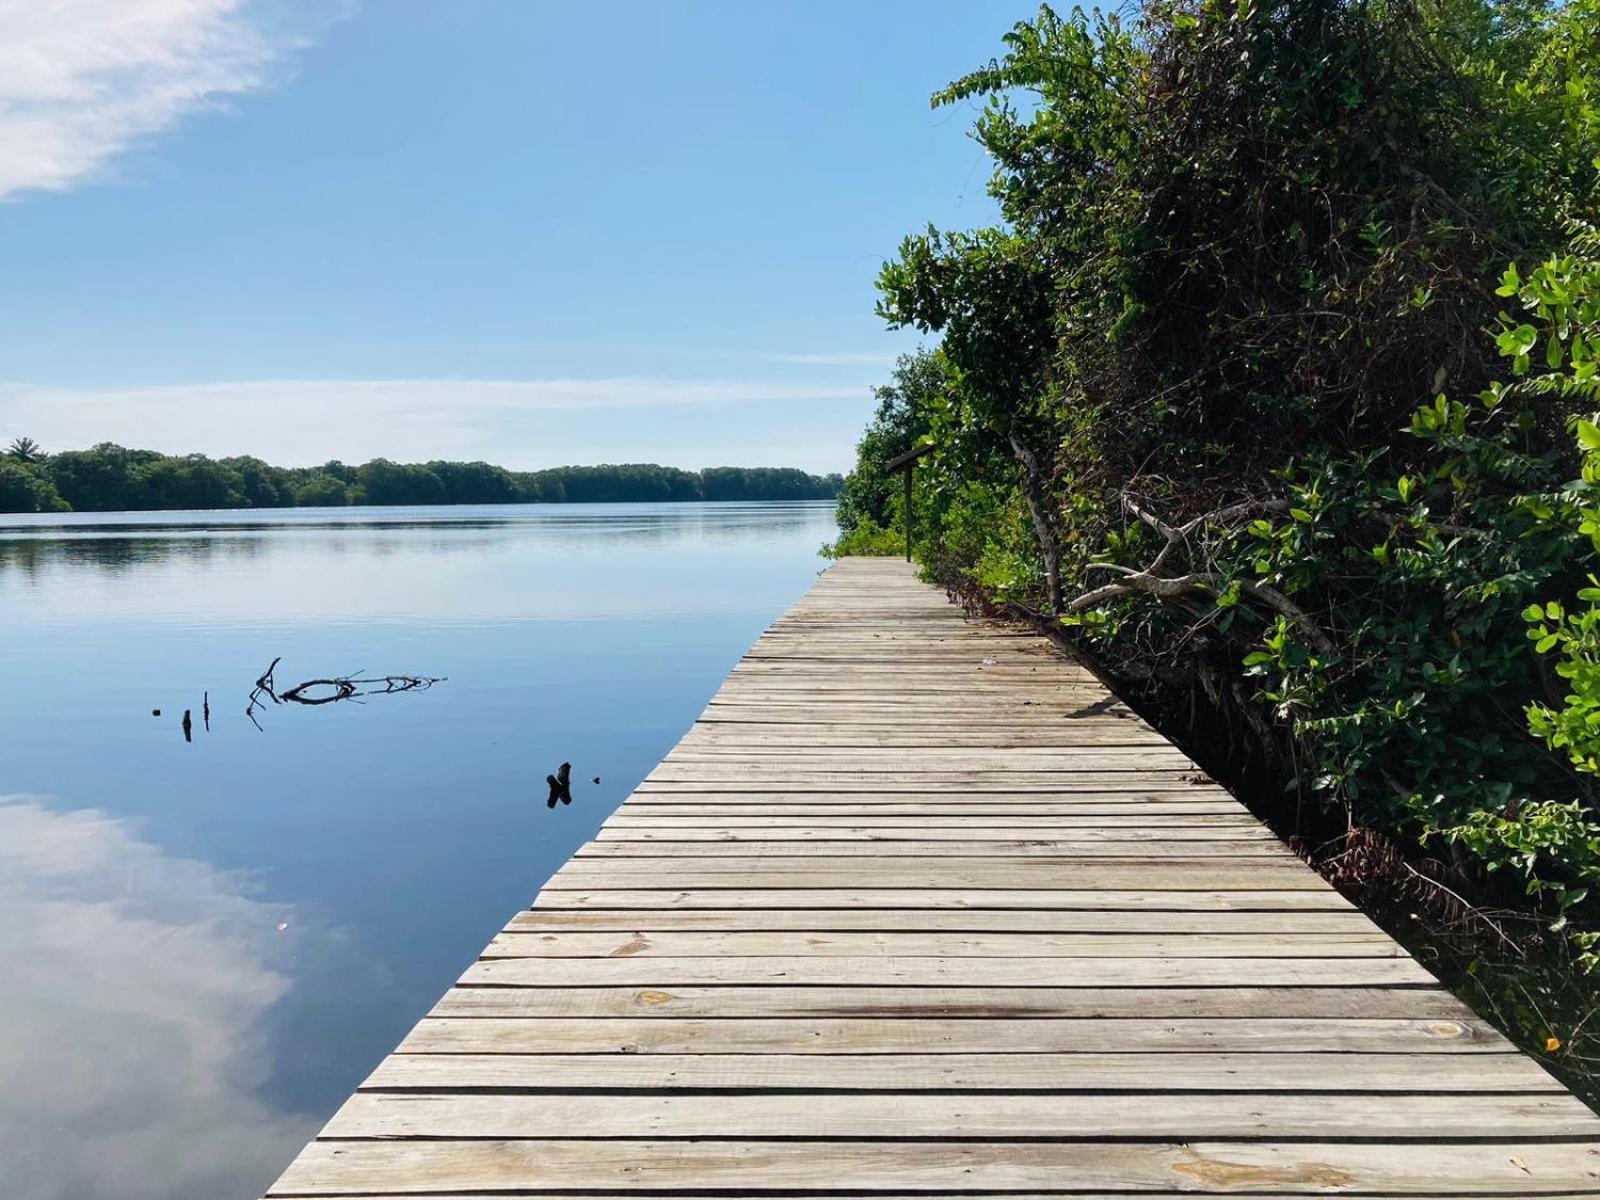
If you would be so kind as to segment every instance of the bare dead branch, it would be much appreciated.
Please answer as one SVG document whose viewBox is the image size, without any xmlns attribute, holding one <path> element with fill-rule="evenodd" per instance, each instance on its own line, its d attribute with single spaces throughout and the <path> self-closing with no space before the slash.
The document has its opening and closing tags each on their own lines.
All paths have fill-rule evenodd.
<svg viewBox="0 0 1600 1200">
<path fill-rule="evenodd" d="M 1215 595 L 1227 584 L 1217 572 L 1198 571 L 1176 576 L 1161 575 L 1160 569 L 1174 551 L 1198 531 L 1262 513 L 1287 511 L 1287 503 L 1280 500 L 1246 500 L 1202 514 L 1178 526 L 1167 522 L 1125 492 L 1121 501 L 1128 512 L 1163 536 L 1165 543 L 1149 565 L 1140 571 L 1110 562 L 1091 562 L 1087 569 L 1114 572 L 1122 577 L 1084 593 L 1066 605 L 1066 613 L 1078 613 L 1116 598 L 1134 595 L 1151 595 L 1163 600 L 1172 600 L 1196 592 Z M 1241 578 L 1234 581 L 1241 591 L 1291 621 L 1316 651 L 1329 656 L 1336 654 L 1336 645 L 1306 611 L 1273 586 Z"/>
</svg>

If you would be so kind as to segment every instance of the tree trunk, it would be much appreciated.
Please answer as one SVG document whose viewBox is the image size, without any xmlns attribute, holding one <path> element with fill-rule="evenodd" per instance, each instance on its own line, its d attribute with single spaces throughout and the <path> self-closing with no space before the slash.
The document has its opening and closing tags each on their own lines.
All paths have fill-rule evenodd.
<svg viewBox="0 0 1600 1200">
<path fill-rule="evenodd" d="M 1049 611 L 1058 617 L 1062 613 L 1063 597 L 1060 579 L 1060 550 L 1050 519 L 1043 472 L 1037 457 L 1013 426 L 1008 437 L 1015 456 L 1025 469 L 1025 494 L 1036 535 L 1044 561 L 1047 581 Z"/>
</svg>

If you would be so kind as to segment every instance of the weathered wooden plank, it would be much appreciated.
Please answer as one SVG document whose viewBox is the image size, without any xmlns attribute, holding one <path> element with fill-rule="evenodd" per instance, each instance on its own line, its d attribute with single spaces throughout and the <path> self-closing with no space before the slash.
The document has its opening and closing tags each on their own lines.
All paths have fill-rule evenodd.
<svg viewBox="0 0 1600 1200">
<path fill-rule="evenodd" d="M 1391 1092 L 1566 1094 L 1564 1087 L 1528 1058 L 1518 1054 L 1437 1055 L 1365 1053 L 1221 1052 L 938 1054 L 914 1053 L 870 1054 L 611 1054 L 397 1053 L 384 1060 L 363 1085 L 363 1090 L 430 1091 L 603 1089 L 874 1091 L 1044 1091 L 1357 1093 L 1368 1096 Z"/>
<path fill-rule="evenodd" d="M 1246 830 L 1229 837 L 1224 830 L 1179 827 L 1174 829 L 1131 828 L 1118 837 L 1108 836 L 1111 831 L 1016 827 L 969 831 L 960 827 L 909 827 L 833 826 L 726 827 L 715 825 L 681 827 L 627 826 L 602 827 L 595 841 L 584 847 L 579 856 L 688 854 L 699 843 L 737 843 L 747 853 L 794 852 L 793 844 L 825 842 L 828 854 L 997 854 L 1126 855 L 1133 846 L 1144 856 L 1268 853 L 1278 855 L 1289 853 L 1276 839 Z"/>
<path fill-rule="evenodd" d="M 817 723 L 788 725 L 769 723 L 707 722 L 697 727 L 697 733 L 685 739 L 672 761 L 689 761 L 696 757 L 719 758 L 764 756 L 768 751 L 796 754 L 857 756 L 881 750 L 891 761 L 927 751 L 958 749 L 985 750 L 997 754 L 1027 750 L 1060 750 L 1060 758 L 1038 757 L 1037 762 L 1048 764 L 1063 762 L 1081 767 L 1080 756 L 1067 753 L 1064 746 L 1071 733 L 1052 736 L 1042 731 L 1013 726 L 1008 730 L 965 730 L 945 735 L 932 731 L 921 735 L 899 733 L 887 725 L 872 727 L 859 723 L 844 723 L 835 731 L 802 735 L 784 732 L 789 729 L 817 730 Z M 1159 751 L 1157 744 L 1090 730 L 1077 744 L 1092 749 L 1100 759 L 1127 756 L 1143 750 Z M 1149 762 L 1186 767 L 1189 760 L 1163 757 Z"/>
<path fill-rule="evenodd" d="M 704 783 L 754 783 L 792 786 L 814 784 L 831 789 L 873 788 L 884 782 L 925 790 L 1049 790 L 1064 780 L 1101 781 L 1105 778 L 1145 781 L 1163 777 L 1163 770 L 1123 759 L 1107 760 L 1105 766 L 1075 767 L 1065 764 L 1053 770 L 916 769 L 873 768 L 835 769 L 825 764 L 810 768 L 752 761 L 723 764 L 662 762 L 648 777 L 659 782 Z M 1126 769 L 1115 768 L 1115 760 L 1127 763 Z"/>
<path fill-rule="evenodd" d="M 952 934 L 921 932 L 748 931 L 726 932 L 640 931 L 617 933 L 507 931 L 496 936 L 483 951 L 483 958 L 702 957 L 961 957 L 1076 958 L 1081 957 L 1237 958 L 1335 958 L 1404 957 L 1404 950 L 1375 928 L 1367 933 L 1280 934 L 1268 939 L 1252 933 L 1204 934 L 1097 933 L 1079 934 L 1014 933 Z"/>
<path fill-rule="evenodd" d="M 1142 861 L 1179 859 L 1200 862 L 1296 859 L 1276 841 L 1201 839 L 1182 841 L 1137 840 L 1085 842 L 1063 841 L 997 841 L 959 838 L 959 831 L 949 830 L 949 840 L 928 839 L 908 829 L 900 840 L 863 830 L 855 841 L 826 836 L 834 830 L 760 830 L 755 838 L 735 836 L 740 831 L 722 830 L 707 838 L 683 837 L 696 831 L 664 831 L 656 838 L 625 829 L 605 833 L 573 857 L 580 859 L 682 859 L 720 853 L 765 857 L 793 856 L 808 846 L 832 857 L 997 858 L 1048 858 L 1069 861 L 1088 859 L 1124 859 L 1136 853 Z M 1026 831 L 1011 836 L 1028 837 Z"/>
<path fill-rule="evenodd" d="M 1012 775 L 1002 780 L 979 773 L 956 778 L 948 776 L 920 778 L 907 774 L 891 777 L 846 776 L 832 779 L 646 779 L 635 793 L 691 792 L 695 793 L 742 792 L 794 794 L 815 793 L 846 795 L 861 793 L 931 797 L 954 794 L 978 796 L 1030 794 L 1059 797 L 1095 792 L 1107 797 L 1120 793 L 1139 794 L 1165 790 L 1184 796 L 1216 801 L 1222 793 L 1191 786 L 1197 777 L 1193 772 L 1143 772 L 1131 770 L 1116 772 L 1060 772 L 1042 783 Z"/>
<path fill-rule="evenodd" d="M 724 790 L 711 787 L 654 790 L 609 815 L 605 824 L 645 823 L 664 816 L 756 816 L 768 818 L 858 818 L 864 821 L 946 818 L 965 828 L 980 829 L 993 825 L 1051 823 L 1041 818 L 1063 818 L 1062 825 L 1105 830 L 1146 825 L 1180 825 L 1216 829 L 1228 825 L 1261 833 L 1262 824 L 1232 797 L 1186 791 L 1162 796 L 1097 796 L 1053 793 L 923 793 L 912 791 L 883 793 L 758 791 L 745 787 Z"/>
<path fill-rule="evenodd" d="M 1113 888 L 1156 878 L 1178 888 L 1195 881 L 1213 881 L 1232 886 L 1296 886 L 1283 879 L 1304 880 L 1308 875 L 1301 860 L 1290 854 L 1183 855 L 1157 859 L 1130 843 L 1111 856 L 1088 857 L 1057 854 L 988 854 L 956 853 L 939 856 L 893 855 L 873 845 L 856 854 L 834 854 L 827 845 L 771 848 L 765 854 L 742 847 L 698 844 L 677 855 L 578 855 L 553 878 L 598 880 L 607 884 L 657 878 L 666 870 L 688 883 L 699 873 L 758 878 L 793 875 L 808 870 L 802 851 L 815 851 L 815 866 L 808 878 L 822 887 L 864 878 L 888 884 L 909 880 L 920 886 L 960 886 L 997 880 L 1027 886 L 1043 881 L 1093 887 L 1101 881 Z"/>
<path fill-rule="evenodd" d="M 519 1189 L 489 1191 L 454 1191 L 450 1193 L 406 1191 L 404 1200 L 535 1200 L 551 1194 Z M 1059 1200 L 1068 1194 L 1074 1200 L 1126 1200 L 1127 1192 L 1111 1193 L 1074 1190 L 1070 1193 L 984 1192 L 984 1200 Z M 705 1192 L 654 1189 L 649 1194 L 652 1200 L 705 1200 Z M 817 1200 L 816 1194 L 800 1195 L 763 1190 L 747 1194 L 767 1200 Z M 872 1200 L 925 1200 L 938 1193 L 921 1193 L 914 1196 L 876 1192 L 871 1194 Z M 827 1200 L 866 1200 L 867 1194 L 856 1190 L 829 1190 Z M 1397 1193 L 1362 1192 L 1360 1200 L 1409 1200 Z M 582 1194 L 585 1200 L 623 1200 L 621 1194 L 587 1191 Z M 342 1200 L 390 1200 L 369 1191 L 358 1194 L 340 1193 Z M 1467 1193 L 1453 1192 L 1430 1192 L 1429 1200 L 1465 1200 Z M 1173 1198 L 1194 1195 L 1193 1191 L 1177 1192 L 1145 1192 L 1140 1195 Z M 1271 1194 L 1280 1199 L 1287 1194 L 1279 1191 Z"/>
<path fill-rule="evenodd" d="M 1351 903 L 1332 889 L 1318 890 L 1051 890 L 1004 888 L 925 888 L 818 887 L 710 888 L 685 887 L 673 880 L 674 885 L 655 888 L 547 888 L 538 895 L 535 907 L 547 909 L 642 909 L 653 910 L 744 907 L 765 908 L 844 909 L 848 908 L 1077 910 L 1238 911 L 1340 911 L 1354 909 Z"/>
<path fill-rule="evenodd" d="M 1123 989 L 961 986 L 908 989 L 893 987 L 778 987 L 726 986 L 523 988 L 453 988 L 433 1010 L 440 1017 L 505 1018 L 619 1018 L 684 1030 L 690 1019 L 722 1020 L 711 1028 L 719 1037 L 776 1037 L 826 1051 L 829 1039 L 866 1040 L 875 1046 L 960 1046 L 960 1039 L 1005 1039 L 1004 1045 L 1028 1050 L 1181 1049 L 1221 1048 L 1327 1050 L 1486 1050 L 1511 1053 L 1512 1047 L 1443 989 L 1390 989 L 1329 986 L 1152 987 Z M 573 1027 L 574 1020 L 512 1022 L 527 1033 Z M 614 1051 L 630 1039 L 607 1031 L 602 1045 Z M 773 1018 L 776 1023 L 762 1033 L 755 1018 Z M 817 1025 L 819 1018 L 840 1018 L 840 1025 Z"/>
<path fill-rule="evenodd" d="M 676 869 L 792 870 L 813 861 L 821 871 L 873 869 L 876 860 L 906 858 L 905 845 L 879 845 L 842 835 L 856 829 L 898 843 L 926 846 L 926 853 L 941 859 L 927 868 L 947 871 L 1018 868 L 1017 882 L 1043 872 L 1087 870 L 1086 880 L 1127 868 L 1165 866 L 1153 860 L 1175 856 L 1186 860 L 1173 870 L 1194 873 L 1219 857 L 1244 861 L 1218 866 L 1231 869 L 1287 869 L 1305 875 L 1305 862 L 1277 841 L 1250 836 L 1226 837 L 1221 830 L 1202 830 L 1203 836 L 1177 836 L 1189 831 L 1130 827 L 1123 836 L 1078 838 L 1076 830 L 1044 825 L 1014 827 L 1007 840 L 963 839 L 959 825 L 918 828 L 915 824 L 811 826 L 807 824 L 723 826 L 713 817 L 686 819 L 673 826 L 623 823 L 601 827 L 605 836 L 585 845 L 573 860 L 580 865 L 616 865 L 609 860 L 676 858 Z M 731 833 L 760 835 L 761 844 L 723 844 Z M 717 830 L 718 841 L 682 837 Z M 918 866 L 898 860 L 882 865 L 903 870 Z M 1094 856 L 1094 862 L 1081 861 L 1086 853 Z M 925 837 L 930 830 L 947 836 Z M 652 841 L 677 844 L 651 845 Z"/>
<path fill-rule="evenodd" d="M 1238 810 L 1217 812 L 1191 811 L 1130 815 L 1081 814 L 1072 812 L 999 811 L 988 817 L 932 810 L 918 813 L 912 805 L 904 811 L 883 807 L 831 806 L 831 811 L 805 811 L 802 806 L 664 804 L 616 813 L 601 825 L 607 831 L 725 828 L 787 830 L 871 829 L 908 832 L 937 829 L 963 832 L 972 830 L 975 823 L 988 828 L 1025 831 L 1027 837 L 1049 837 L 1058 832 L 1075 838 L 1080 831 L 1092 831 L 1117 840 L 1160 835 L 1166 830 L 1205 831 L 1222 836 L 1258 834 L 1262 828 L 1248 814 Z"/>
<path fill-rule="evenodd" d="M 1375 933 L 1378 928 L 1359 911 L 1274 911 L 1164 912 L 983 910 L 749 909 L 660 911 L 645 914 L 637 910 L 603 911 L 529 909 L 514 915 L 505 930 L 528 932 L 674 930 L 703 931 L 732 930 L 801 930 L 923 932 L 1024 932 L 1036 934 L 1177 934 L 1182 933 L 1251 935 Z"/>
<path fill-rule="evenodd" d="M 1004 864 L 946 867 L 942 862 L 917 864 L 887 858 L 879 860 L 851 860 L 849 865 L 826 869 L 786 868 L 753 860 L 743 869 L 716 869 L 716 863 L 691 868 L 674 863 L 669 877 L 658 870 L 630 866 L 626 861 L 574 861 L 559 869 L 546 886 L 545 895 L 555 890 L 624 889 L 666 884 L 682 889 L 843 888 L 867 886 L 961 890 L 1011 886 L 1042 890 L 1136 890 L 1162 888 L 1173 890 L 1300 891 L 1319 893 L 1332 890 L 1319 876 L 1289 864 L 1262 863 L 1194 866 L 1180 861 L 1156 864 L 1113 865 L 1084 861 L 1067 870 L 1056 864 L 1019 860 Z"/>
<path fill-rule="evenodd" d="M 888 747 L 797 747 L 700 744 L 683 746 L 667 754 L 662 763 L 673 765 L 697 764 L 735 770 L 743 766 L 765 770 L 805 768 L 823 759 L 830 770 L 900 775 L 951 772 L 982 772 L 1003 778 L 1010 774 L 1029 774 L 1045 771 L 1076 770 L 1091 766 L 1120 771 L 1133 760 L 1143 769 L 1165 766 L 1180 769 L 1191 765 L 1191 760 L 1171 748 L 1143 747 L 1130 755 L 1128 746 L 1032 747 L 983 751 L 973 748 L 930 747 L 901 750 Z"/>
<path fill-rule="evenodd" d="M 332 1118 L 323 1134 L 331 1138 L 539 1138 L 560 1125 L 596 1138 L 913 1138 L 934 1135 L 940 1140 L 1022 1138 L 1163 1138 L 1183 1142 L 1201 1138 L 1475 1138 L 1492 1128 L 1500 1138 L 1593 1136 L 1600 1132 L 1600 1119 L 1569 1093 L 1416 1095 L 1392 1093 L 1379 1104 L 1362 1094 L 1218 1093 L 1199 1104 L 1185 1094 L 1097 1092 L 998 1094 L 948 1092 L 879 1094 L 833 1093 L 823 1103 L 811 1094 L 646 1094 L 618 1091 L 599 1095 L 534 1093 L 453 1095 L 358 1093 Z M 892 1076 L 885 1071 L 878 1076 L 882 1090 L 894 1091 Z"/>
<path fill-rule="evenodd" d="M 1332 1053 L 1465 1054 L 1473 1058 L 1508 1055 L 1511 1049 L 1484 1026 L 1467 1021 L 1419 1021 L 1341 1018 L 1108 1018 L 1080 1019 L 829 1017 L 784 1018 L 672 1017 L 673 1009 L 653 1017 L 539 1019 L 485 1015 L 424 1018 L 401 1045 L 402 1052 L 421 1054 L 729 1054 L 761 1056 L 775 1054 L 975 1054 L 1014 1057 L 1044 1053 L 1098 1053 L 1114 1043 L 1125 1056 L 1153 1053 Z M 560 990 L 464 989 L 450 993 L 450 1013 L 502 1012 L 523 1000 L 549 996 L 555 1005 L 571 995 Z M 769 989 L 774 1004 L 792 999 L 797 989 Z M 840 994 L 832 1002 L 842 1007 L 848 998 Z M 903 1008 L 913 1007 L 909 997 L 899 1002 Z"/>
<path fill-rule="evenodd" d="M 1115 958 L 854 957 L 821 955 L 753 958 L 518 958 L 478 960 L 462 974 L 461 983 L 471 986 L 612 986 L 667 987 L 683 985 L 752 984 L 795 986 L 949 986 L 962 984 L 995 987 L 1060 986 L 1098 987 L 1207 986 L 1430 986 L 1437 981 L 1408 957 L 1336 959 L 1206 958 L 1181 959 Z"/>
<path fill-rule="evenodd" d="M 314 1142 L 268 1193 L 275 1197 L 519 1189 L 540 1192 L 607 1189 L 630 1193 L 666 1189 L 741 1191 L 840 1189 L 938 1191 L 1248 1191 L 1458 1193 L 1470 1195 L 1593 1194 L 1600 1186 L 1600 1158 L 1586 1142 L 1533 1143 L 1497 1140 L 1441 1144 L 1218 1142 L 939 1142 L 561 1140 L 548 1137 L 528 1140 Z"/>
<path fill-rule="evenodd" d="M 1011 824 L 1006 817 L 1031 815 L 999 813 L 985 819 L 962 818 L 959 813 L 893 813 L 825 811 L 821 813 L 792 812 L 787 807 L 764 813 L 760 805 L 737 806 L 721 811 L 683 804 L 632 813 L 627 820 L 607 820 L 596 835 L 599 841 L 702 840 L 708 833 L 752 840 L 812 840 L 853 841 L 859 836 L 877 836 L 896 841 L 951 841 L 972 846 L 975 854 L 989 852 L 981 843 L 1038 845 L 1058 842 L 1080 846 L 1113 846 L 1146 843 L 1185 844 L 1199 842 L 1284 847 L 1269 831 L 1231 814 L 1202 816 L 1188 820 L 1163 818 L 1157 823 L 1135 818 L 1094 820 L 1063 816 L 1055 821 L 1035 819 L 1034 823 Z M 784 825 L 720 824 L 728 817 L 788 818 L 792 823 Z M 650 817 L 694 817 L 696 821 L 659 826 Z M 846 824 L 810 825 L 806 818 L 842 816 Z M 955 818 L 935 825 L 923 823 L 940 817 Z"/>
</svg>

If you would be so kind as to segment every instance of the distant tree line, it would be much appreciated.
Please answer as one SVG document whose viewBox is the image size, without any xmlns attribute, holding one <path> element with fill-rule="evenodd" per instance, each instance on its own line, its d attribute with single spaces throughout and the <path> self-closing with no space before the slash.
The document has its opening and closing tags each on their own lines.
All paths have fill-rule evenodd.
<svg viewBox="0 0 1600 1200">
<path fill-rule="evenodd" d="M 250 455 L 218 459 L 197 454 L 174 456 L 102 442 L 88 449 L 46 454 L 32 438 L 18 437 L 0 459 L 0 512 L 122 511 L 191 509 L 653 501 L 757 501 L 831 499 L 839 494 L 841 475 L 816 476 L 794 468 L 716 467 L 693 471 L 651 464 L 619 464 L 517 472 L 483 462 L 434 461 L 407 465 L 379 458 L 355 467 L 336 461 L 305 468 L 276 467 Z"/>
</svg>

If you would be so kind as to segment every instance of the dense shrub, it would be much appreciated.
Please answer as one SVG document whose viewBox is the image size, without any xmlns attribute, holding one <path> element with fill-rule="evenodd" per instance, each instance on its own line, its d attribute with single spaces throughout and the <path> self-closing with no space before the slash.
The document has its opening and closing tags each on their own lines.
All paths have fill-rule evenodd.
<svg viewBox="0 0 1600 1200">
<path fill-rule="evenodd" d="M 1600 5 L 1444 0 L 1146 0 L 1133 19 L 1043 11 L 1007 35 L 1005 55 L 934 96 L 935 105 L 983 100 L 974 134 L 994 160 L 1000 227 L 911 236 L 880 277 L 882 316 L 937 336 L 941 378 L 893 420 L 934 447 L 919 469 L 918 555 L 930 574 L 969 599 L 1045 613 L 1132 691 L 1233 740 L 1212 750 L 1221 767 L 1264 764 L 1290 797 L 1450 858 L 1457 876 L 1484 886 L 1514 876 L 1557 915 L 1582 902 L 1600 870 L 1591 781 L 1600 756 L 1600 585 L 1584 575 L 1600 569 L 1600 460 L 1580 466 L 1574 435 L 1592 439 L 1600 329 L 1593 247 L 1576 223 L 1593 213 L 1600 154 Z M 879 415 L 845 496 L 879 494 Z"/>
</svg>

